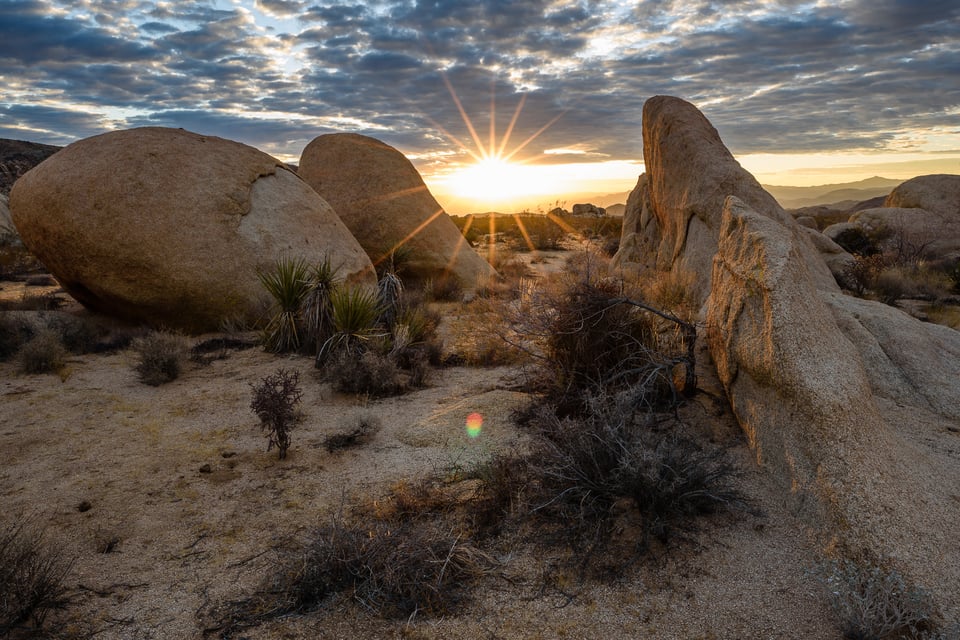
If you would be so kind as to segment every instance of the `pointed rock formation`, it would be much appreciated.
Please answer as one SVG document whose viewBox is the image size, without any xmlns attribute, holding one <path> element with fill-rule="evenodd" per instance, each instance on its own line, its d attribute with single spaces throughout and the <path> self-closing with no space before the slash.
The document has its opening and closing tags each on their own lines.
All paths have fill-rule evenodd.
<svg viewBox="0 0 960 640">
<path fill-rule="evenodd" d="M 813 246 L 813 230 L 800 227 L 731 156 L 708 121 L 696 108 L 678 98 L 654 97 L 644 107 L 643 133 L 649 202 L 650 221 L 636 225 L 645 259 L 663 270 L 682 268 L 698 273 L 700 300 L 704 302 L 707 345 L 733 409 L 761 464 L 784 488 L 785 494 L 827 542 L 888 557 L 910 578 L 928 587 L 947 611 L 960 601 L 960 549 L 948 542 L 960 526 L 957 490 L 960 485 L 960 467 L 931 445 L 947 425 L 960 428 L 960 333 L 948 328 L 922 323 L 889 306 L 841 294 L 821 256 L 833 252 L 831 245 Z"/>
<path fill-rule="evenodd" d="M 299 175 L 328 201 L 357 239 L 375 264 L 388 260 L 393 250 L 402 255 L 401 278 L 414 282 L 453 276 L 466 288 L 474 288 L 479 280 L 485 281 L 495 273 L 491 266 L 476 253 L 431 194 L 413 164 L 396 149 L 376 139 L 356 134 L 328 134 L 316 138 L 303 150 L 299 166 Z"/>
<path fill-rule="evenodd" d="M 108 133 L 70 144 L 17 180 L 10 197 L 11 214 L 24 242 L 73 297 L 92 310 L 128 320 L 194 332 L 217 329 L 222 320 L 234 317 L 257 321 L 265 294 L 257 276 L 258 269 L 269 268 L 282 254 L 317 262 L 328 256 L 346 278 L 375 284 L 373 268 L 365 253 L 328 204 L 280 161 L 251 147 L 236 142 L 177 129 L 143 128 Z"/>
</svg>

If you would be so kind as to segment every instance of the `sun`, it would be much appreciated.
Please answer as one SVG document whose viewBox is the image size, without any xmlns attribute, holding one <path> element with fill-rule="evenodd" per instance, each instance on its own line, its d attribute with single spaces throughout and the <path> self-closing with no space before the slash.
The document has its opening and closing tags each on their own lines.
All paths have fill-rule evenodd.
<svg viewBox="0 0 960 640">
<path fill-rule="evenodd" d="M 501 204 L 516 202 L 530 197 L 552 193 L 554 186 L 544 182 L 543 176 L 534 167 L 520 163 L 513 163 L 501 157 L 488 157 L 460 169 L 450 174 L 445 181 L 446 189 L 460 197 L 478 202 Z"/>
<path fill-rule="evenodd" d="M 460 114 L 473 142 L 472 148 L 456 137 L 438 123 L 432 121 L 439 131 L 475 162 L 457 166 L 448 172 L 433 176 L 431 182 L 439 187 L 444 192 L 460 200 L 466 201 L 479 208 L 494 208 L 506 206 L 522 206 L 533 201 L 541 203 L 549 200 L 564 187 L 549 170 L 548 166 L 535 164 L 532 156 L 520 161 L 513 160 L 525 148 L 557 121 L 564 113 L 559 114 L 522 142 L 508 151 L 510 139 L 525 104 L 526 96 L 521 96 L 508 126 L 498 143 L 495 126 L 496 118 L 496 102 L 492 94 L 489 115 L 489 140 L 484 143 L 445 74 L 440 74 Z"/>
</svg>

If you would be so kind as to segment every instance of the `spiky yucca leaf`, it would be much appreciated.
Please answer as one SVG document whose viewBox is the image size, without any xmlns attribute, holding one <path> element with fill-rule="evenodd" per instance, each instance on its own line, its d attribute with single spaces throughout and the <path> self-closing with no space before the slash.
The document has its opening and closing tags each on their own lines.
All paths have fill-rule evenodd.
<svg viewBox="0 0 960 640">
<path fill-rule="evenodd" d="M 338 288 L 331 292 L 332 315 L 335 332 L 321 347 L 318 364 L 329 354 L 340 349 L 360 349 L 360 345 L 374 337 L 385 336 L 385 332 L 378 326 L 381 309 L 378 303 L 376 291 L 364 288 Z"/>
</svg>

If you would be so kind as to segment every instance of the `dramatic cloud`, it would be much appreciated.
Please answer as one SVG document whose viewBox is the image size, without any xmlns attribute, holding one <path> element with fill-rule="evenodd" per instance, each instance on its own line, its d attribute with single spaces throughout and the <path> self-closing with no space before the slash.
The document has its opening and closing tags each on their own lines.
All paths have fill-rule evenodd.
<svg viewBox="0 0 960 640">
<path fill-rule="evenodd" d="M 7 0 L 0 5 L 0 135 L 60 143 L 112 128 L 150 124 L 176 126 L 237 139 L 294 161 L 307 141 L 324 132 L 343 130 L 375 135 L 416 158 L 422 169 L 468 159 L 461 147 L 498 146 L 512 124 L 508 151 L 528 142 L 516 157 L 539 157 L 543 162 L 633 160 L 641 156 L 640 121 L 643 102 L 654 94 L 678 95 L 700 106 L 735 152 L 926 151 L 960 147 L 960 54 L 960 6 L 955 1 L 859 0 L 644 0 L 630 4 L 612 0 L 450 0 L 350 2 L 331 0 L 216 0 L 185 2 L 128 0 Z M 473 122 L 473 132 L 465 123 L 457 102 Z"/>
</svg>

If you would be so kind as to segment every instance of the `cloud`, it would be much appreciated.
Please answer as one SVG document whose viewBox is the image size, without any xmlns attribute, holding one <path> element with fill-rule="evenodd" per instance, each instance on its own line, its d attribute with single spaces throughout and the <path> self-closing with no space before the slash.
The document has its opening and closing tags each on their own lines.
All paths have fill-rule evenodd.
<svg viewBox="0 0 960 640">
<path fill-rule="evenodd" d="M 960 76 L 960 5 L 953 1 L 851 0 L 825 7 L 803 0 L 641 0 L 630 5 L 614 0 L 448 0 L 349 2 L 322 0 L 244 0 L 239 3 L 151 2 L 144 0 L 9 0 L 0 3 L 1 126 L 66 140 L 105 127 L 162 124 L 233 138 L 288 156 L 297 155 L 305 142 L 326 131 L 351 130 L 371 134 L 427 162 L 467 157 L 459 147 L 489 146 L 492 127 L 497 148 L 512 125 L 507 151 L 527 143 L 516 156 L 556 162 L 574 157 L 545 151 L 574 150 L 578 159 L 636 159 L 642 155 L 641 116 L 644 100 L 655 94 L 677 95 L 700 106 L 735 153 L 882 149 L 922 144 L 927 131 L 960 133 L 960 84 L 948 80 Z M 451 87 L 475 127 L 472 134 L 450 93 Z"/>
</svg>

